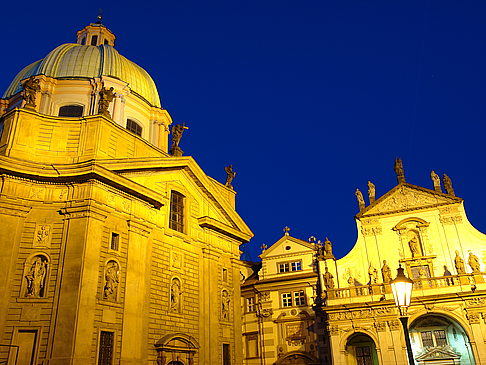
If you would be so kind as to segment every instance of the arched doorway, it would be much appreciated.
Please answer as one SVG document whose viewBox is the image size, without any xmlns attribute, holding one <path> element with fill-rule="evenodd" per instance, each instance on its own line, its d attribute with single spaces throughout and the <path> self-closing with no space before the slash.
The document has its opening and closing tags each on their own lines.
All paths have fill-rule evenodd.
<svg viewBox="0 0 486 365">
<path fill-rule="evenodd" d="M 449 364 L 476 365 L 468 336 L 462 326 L 454 320 L 446 316 L 434 314 L 429 314 L 420 317 L 413 321 L 409 328 L 413 353 L 416 360 L 417 364 Z"/>
<path fill-rule="evenodd" d="M 363 333 L 356 333 L 350 336 L 346 344 L 347 360 L 347 365 L 379 365 L 378 358 L 375 343 L 371 337 Z"/>
<path fill-rule="evenodd" d="M 275 363 L 275 365 L 317 365 L 319 361 L 311 355 L 303 352 L 296 351 L 292 351 L 287 353 L 281 357 Z"/>
<path fill-rule="evenodd" d="M 157 353 L 157 365 L 194 365 L 194 358 L 197 353 L 199 346 L 197 342 L 193 337 L 180 333 L 173 334 L 169 334 L 160 339 L 155 345 Z"/>
</svg>

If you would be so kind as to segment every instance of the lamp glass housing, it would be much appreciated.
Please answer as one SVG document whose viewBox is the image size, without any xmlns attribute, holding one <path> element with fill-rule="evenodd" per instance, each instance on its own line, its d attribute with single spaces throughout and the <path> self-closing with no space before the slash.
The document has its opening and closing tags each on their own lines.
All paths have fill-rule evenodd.
<svg viewBox="0 0 486 365">
<path fill-rule="evenodd" d="M 405 276 L 403 267 L 399 267 L 397 270 L 397 277 L 391 281 L 391 286 L 395 302 L 400 311 L 401 316 L 405 314 L 407 309 L 410 305 L 413 286 L 413 281 Z"/>
</svg>

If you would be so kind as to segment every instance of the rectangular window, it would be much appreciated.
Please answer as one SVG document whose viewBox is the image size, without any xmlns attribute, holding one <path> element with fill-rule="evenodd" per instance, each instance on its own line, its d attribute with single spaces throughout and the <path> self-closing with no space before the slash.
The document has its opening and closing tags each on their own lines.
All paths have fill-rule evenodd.
<svg viewBox="0 0 486 365">
<path fill-rule="evenodd" d="M 229 344 L 223 344 L 223 365 L 231 365 L 231 361 L 230 346 Z"/>
<path fill-rule="evenodd" d="M 97 35 L 93 35 L 91 39 L 91 44 L 92 46 L 96 46 L 98 41 L 98 37 Z"/>
<path fill-rule="evenodd" d="M 255 301 L 255 297 L 248 297 L 250 298 L 246 298 L 246 311 L 249 312 L 254 312 L 256 310 Z"/>
<path fill-rule="evenodd" d="M 447 345 L 446 332 L 443 330 L 435 330 L 434 333 L 435 338 L 436 342 L 436 346 L 443 346 Z"/>
<path fill-rule="evenodd" d="M 291 265 L 291 271 L 298 271 L 302 270 L 301 263 L 301 261 L 295 261 L 297 262 L 292 262 Z"/>
<path fill-rule="evenodd" d="M 302 289 L 301 291 L 297 291 L 293 293 L 294 295 L 294 301 L 295 305 L 300 306 L 304 305 L 306 304 L 306 300 L 304 291 Z"/>
<path fill-rule="evenodd" d="M 169 228 L 170 228 L 179 232 L 184 232 L 184 196 L 180 193 L 172 190 L 171 195 L 170 207 Z"/>
<path fill-rule="evenodd" d="M 292 305 L 292 294 L 290 293 L 283 293 L 281 294 L 282 302 L 282 307 L 291 307 Z"/>
<path fill-rule="evenodd" d="M 359 365 L 372 365 L 371 349 L 367 346 L 362 346 L 364 347 L 356 347 L 356 363 Z"/>
<path fill-rule="evenodd" d="M 258 334 L 256 333 L 251 333 L 253 334 L 249 334 L 245 335 L 246 341 L 246 358 L 258 358 L 258 353 L 259 355 L 258 348 Z"/>
<path fill-rule="evenodd" d="M 297 271 L 301 271 L 302 269 L 302 263 L 299 259 L 299 261 L 289 262 L 283 263 L 279 263 L 278 266 L 278 272 L 281 273 Z"/>
<path fill-rule="evenodd" d="M 98 365 L 112 365 L 113 360 L 114 332 L 105 331 L 101 331 L 100 334 L 99 350 L 98 361 Z"/>
<path fill-rule="evenodd" d="M 110 249 L 113 250 L 118 251 L 119 249 L 119 234 L 112 232 L 111 236 Z"/>
<path fill-rule="evenodd" d="M 421 332 L 422 342 L 423 347 L 434 347 L 434 345 L 431 331 L 423 331 L 425 332 Z"/>
<path fill-rule="evenodd" d="M 228 273 L 226 268 L 223 268 L 222 271 L 222 278 L 223 282 L 227 282 L 228 280 L 228 275 L 227 275 Z"/>
</svg>

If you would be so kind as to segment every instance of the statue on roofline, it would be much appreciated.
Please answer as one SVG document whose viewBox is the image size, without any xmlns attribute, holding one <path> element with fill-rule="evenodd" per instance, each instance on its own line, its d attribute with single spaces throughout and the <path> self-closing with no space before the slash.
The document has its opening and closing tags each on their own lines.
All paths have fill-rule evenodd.
<svg viewBox="0 0 486 365">
<path fill-rule="evenodd" d="M 113 100 L 115 96 L 114 89 L 113 87 L 107 88 L 104 87 L 100 90 L 99 94 L 98 109 L 98 114 L 100 114 L 108 118 L 111 118 L 111 115 L 108 109 L 110 104 Z"/>
<path fill-rule="evenodd" d="M 22 97 L 25 102 L 26 102 L 25 107 L 30 109 L 34 109 L 36 106 L 36 95 L 40 90 L 40 80 L 35 78 L 34 76 L 30 76 L 22 85 L 23 93 L 22 92 Z"/>
<path fill-rule="evenodd" d="M 189 128 L 185 126 L 185 123 L 180 124 L 177 124 L 173 125 L 171 129 L 172 137 L 172 142 L 170 150 L 171 155 L 179 157 L 182 156 L 183 152 L 180 148 L 179 145 L 181 139 L 184 131 L 188 129 Z"/>
<path fill-rule="evenodd" d="M 225 167 L 225 171 L 227 175 L 225 186 L 231 189 L 233 189 L 232 182 L 236 175 L 236 172 L 233 170 L 232 165 L 230 165 Z"/>
<path fill-rule="evenodd" d="M 400 183 L 404 183 L 406 182 L 405 180 L 403 164 L 401 159 L 400 158 L 396 158 L 394 168 L 394 170 L 397 176 L 397 180 L 400 185 Z"/>
<path fill-rule="evenodd" d="M 444 183 L 444 187 L 446 191 L 446 193 L 450 195 L 455 196 L 455 194 L 454 190 L 452 186 L 452 182 L 449 176 L 445 174 L 443 179 Z"/>
</svg>

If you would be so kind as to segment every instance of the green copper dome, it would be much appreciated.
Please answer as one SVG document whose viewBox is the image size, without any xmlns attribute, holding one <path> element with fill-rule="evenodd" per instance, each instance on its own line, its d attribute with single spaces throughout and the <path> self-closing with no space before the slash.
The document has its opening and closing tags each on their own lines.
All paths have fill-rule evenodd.
<svg viewBox="0 0 486 365">
<path fill-rule="evenodd" d="M 122 56 L 110 45 L 105 45 L 93 46 L 68 43 L 59 46 L 53 50 L 43 59 L 29 65 L 19 72 L 5 92 L 2 98 L 8 98 L 21 91 L 20 81 L 33 75 L 43 75 L 55 78 L 94 78 L 104 76 L 114 77 L 127 83 L 132 92 L 136 93 L 153 106 L 161 107 L 158 93 L 154 82 L 150 76 L 144 69 Z"/>
</svg>

